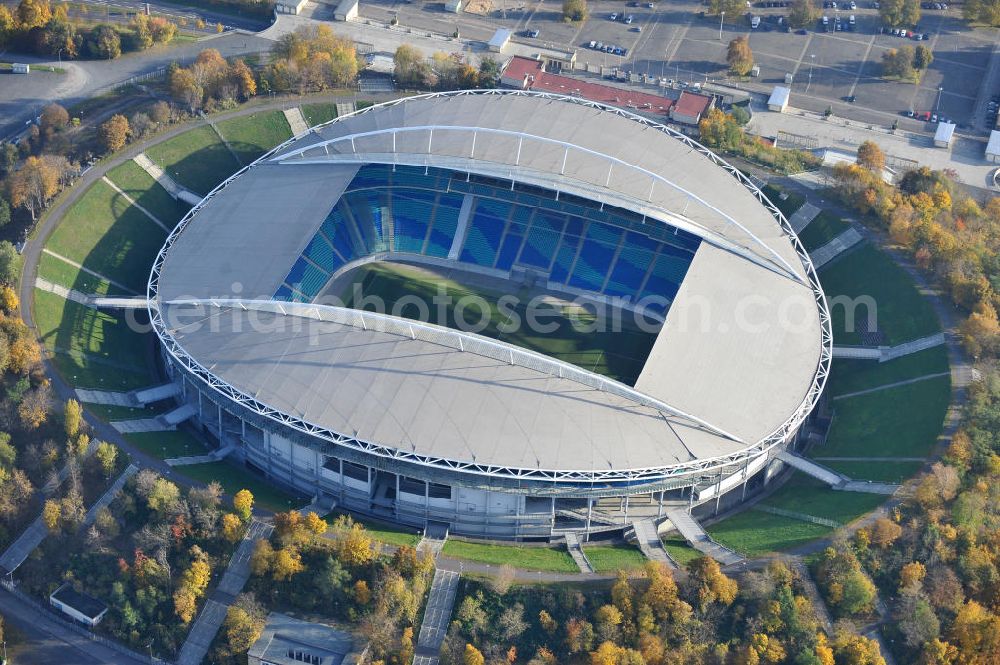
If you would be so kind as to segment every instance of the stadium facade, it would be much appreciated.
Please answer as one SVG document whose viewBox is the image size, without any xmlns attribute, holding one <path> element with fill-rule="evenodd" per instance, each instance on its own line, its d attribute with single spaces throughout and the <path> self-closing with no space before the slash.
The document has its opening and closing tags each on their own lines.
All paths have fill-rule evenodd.
<svg viewBox="0 0 1000 665">
<path fill-rule="evenodd" d="M 165 365 L 199 429 L 276 482 L 352 510 L 415 526 L 444 522 L 455 533 L 496 538 L 547 538 L 564 529 L 585 532 L 618 528 L 637 517 L 660 517 L 671 504 L 718 507 L 723 494 L 736 501 L 775 472 L 777 451 L 794 444 L 823 389 L 832 353 L 827 305 L 808 256 L 783 216 L 747 177 L 686 136 L 632 112 L 555 94 L 493 90 L 422 95 L 378 105 L 318 126 L 274 149 L 215 189 L 172 231 L 153 268 L 148 291 L 150 317 L 162 345 Z M 322 303 L 338 280 L 371 262 L 397 262 L 539 287 L 565 298 L 642 314 L 660 322 L 651 348 L 633 378 L 624 382 L 550 356 L 471 332 Z"/>
</svg>

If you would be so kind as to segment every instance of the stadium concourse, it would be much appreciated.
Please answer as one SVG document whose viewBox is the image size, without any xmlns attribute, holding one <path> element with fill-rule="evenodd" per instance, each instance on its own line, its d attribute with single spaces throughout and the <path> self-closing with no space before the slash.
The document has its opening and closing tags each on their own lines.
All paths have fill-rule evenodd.
<svg viewBox="0 0 1000 665">
<path fill-rule="evenodd" d="M 575 98 L 525 91 L 462 91 L 405 98 L 343 116 L 291 139 L 220 185 L 172 232 L 153 267 L 147 302 L 170 374 L 199 429 L 271 479 L 344 508 L 419 527 L 435 524 L 456 534 L 535 540 L 665 521 L 667 512 L 718 510 L 764 484 L 783 465 L 777 455 L 794 446 L 827 378 L 831 345 L 827 307 L 808 257 L 779 211 L 741 174 L 689 139 L 638 115 Z M 494 298 L 541 296 L 561 316 L 572 306 L 634 318 L 651 330 L 645 347 L 617 334 L 522 335 L 463 329 L 457 307 L 436 322 L 415 320 L 336 298 L 363 273 L 396 266 L 401 300 L 438 281 L 461 284 L 495 310 Z M 588 344 L 607 360 L 599 369 L 574 351 Z M 627 356 L 634 365 L 624 369 L 611 359 Z"/>
</svg>

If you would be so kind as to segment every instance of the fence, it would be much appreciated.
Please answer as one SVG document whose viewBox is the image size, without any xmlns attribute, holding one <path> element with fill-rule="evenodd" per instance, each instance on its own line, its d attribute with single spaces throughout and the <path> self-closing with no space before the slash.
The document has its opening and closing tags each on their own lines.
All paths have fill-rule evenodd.
<svg viewBox="0 0 1000 665">
<path fill-rule="evenodd" d="M 157 658 L 151 655 L 140 654 L 108 638 L 96 634 L 71 621 L 62 618 L 33 598 L 17 589 L 10 579 L 2 579 L 0 584 L 7 591 L 39 614 L 68 630 L 141 663 L 149 663 L 153 665 L 170 665 L 168 661 Z"/>
<path fill-rule="evenodd" d="M 769 506 L 759 504 L 754 506 L 754 510 L 777 515 L 833 528 L 838 528 L 842 526 L 839 522 L 832 520 L 794 511 L 791 511 Z"/>
</svg>

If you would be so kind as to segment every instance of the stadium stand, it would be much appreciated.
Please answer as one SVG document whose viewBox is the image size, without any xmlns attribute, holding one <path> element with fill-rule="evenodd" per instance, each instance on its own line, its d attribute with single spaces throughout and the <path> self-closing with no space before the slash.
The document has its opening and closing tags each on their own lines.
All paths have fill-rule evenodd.
<svg viewBox="0 0 1000 665">
<path fill-rule="evenodd" d="M 593 293 L 635 299 L 656 295 L 669 301 L 674 298 L 700 242 L 697 237 L 659 223 L 646 223 L 641 215 L 565 195 L 558 198 L 550 191 L 433 168 L 374 165 L 361 168 L 275 294 L 275 299 L 312 301 L 341 266 L 359 257 L 388 251 L 446 258 L 455 236 L 464 195 L 471 195 L 474 201 L 467 234 L 458 262 L 505 271 L 519 266 L 548 273 L 550 287 L 566 286 Z M 665 313 L 665 307 L 653 304 L 651 308 Z"/>
</svg>

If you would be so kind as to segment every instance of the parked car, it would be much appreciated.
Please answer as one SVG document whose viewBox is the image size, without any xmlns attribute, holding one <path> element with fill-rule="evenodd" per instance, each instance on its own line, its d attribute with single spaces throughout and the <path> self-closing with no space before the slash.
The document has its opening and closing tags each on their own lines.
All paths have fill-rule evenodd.
<svg viewBox="0 0 1000 665">
<path fill-rule="evenodd" d="M 616 21 L 618 18 L 618 14 L 613 12 L 609 16 L 609 20 L 612 21 Z"/>
<path fill-rule="evenodd" d="M 632 23 L 634 19 L 633 15 L 629 14 L 624 20 L 625 25 L 626 24 L 630 24 Z"/>
<path fill-rule="evenodd" d="M 753 16 L 751 19 L 750 23 L 751 29 L 757 29 L 760 25 L 760 17 L 758 16 Z"/>
</svg>

